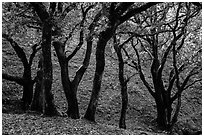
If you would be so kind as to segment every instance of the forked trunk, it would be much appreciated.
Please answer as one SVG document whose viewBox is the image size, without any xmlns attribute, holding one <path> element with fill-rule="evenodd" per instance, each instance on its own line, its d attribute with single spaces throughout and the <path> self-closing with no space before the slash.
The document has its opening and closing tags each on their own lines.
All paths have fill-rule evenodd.
<svg viewBox="0 0 204 137">
<path fill-rule="evenodd" d="M 61 70 L 61 79 L 63 88 L 66 98 L 68 104 L 67 115 L 72 118 L 74 119 L 78 119 L 80 117 L 79 114 L 78 104 L 77 97 L 77 88 L 75 88 L 79 85 L 76 85 L 70 81 L 69 77 L 68 66 L 68 62 L 64 53 L 64 45 L 60 42 L 55 41 L 54 43 L 53 41 L 53 45 L 57 54 L 57 55 L 59 62 Z"/>
</svg>

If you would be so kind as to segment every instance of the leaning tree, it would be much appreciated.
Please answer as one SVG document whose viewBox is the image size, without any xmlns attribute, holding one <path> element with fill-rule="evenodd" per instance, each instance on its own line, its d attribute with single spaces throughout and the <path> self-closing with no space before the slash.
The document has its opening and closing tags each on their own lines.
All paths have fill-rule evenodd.
<svg viewBox="0 0 204 137">
<path fill-rule="evenodd" d="M 103 4 L 102 8 L 103 14 L 104 12 L 103 16 L 106 20 L 106 24 L 102 29 L 98 36 L 100 36 L 98 38 L 95 56 L 96 56 L 96 67 L 95 72 L 91 97 L 87 110 L 84 116 L 87 120 L 94 121 L 95 121 L 95 116 L 96 108 L 98 103 L 99 95 L 101 87 L 102 78 L 104 70 L 105 62 L 105 48 L 107 44 L 107 43 L 113 36 L 118 26 L 123 23 L 136 14 L 146 10 L 152 6 L 158 4 L 156 3 L 146 3 L 137 5 L 136 3 L 116 3 L 115 2 L 111 3 Z M 125 121 L 125 115 L 120 115 L 122 116 L 121 121 L 122 119 L 120 127 L 125 128 L 124 119 Z M 127 101 L 127 95 L 126 98 L 122 97 L 123 102 L 126 102 L 121 104 L 126 105 Z"/>
</svg>

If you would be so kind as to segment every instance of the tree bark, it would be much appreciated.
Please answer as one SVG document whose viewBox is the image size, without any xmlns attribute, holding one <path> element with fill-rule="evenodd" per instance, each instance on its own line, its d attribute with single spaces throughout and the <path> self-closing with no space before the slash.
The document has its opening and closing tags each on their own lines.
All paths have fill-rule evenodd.
<svg viewBox="0 0 204 137">
<path fill-rule="evenodd" d="M 167 116 L 166 115 L 164 103 L 162 98 L 161 95 L 158 95 L 155 99 L 157 111 L 157 120 L 156 118 L 158 126 L 163 129 L 165 129 L 167 126 Z"/>
<path fill-rule="evenodd" d="M 64 61 L 61 60 L 62 63 L 60 63 L 61 69 L 61 75 L 62 83 L 65 94 L 68 104 L 67 115 L 72 118 L 74 119 L 78 119 L 79 117 L 78 101 L 77 100 L 76 91 L 73 90 L 72 85 L 69 79 L 68 67 L 68 63 L 65 59 Z"/>
<path fill-rule="evenodd" d="M 126 117 L 126 112 L 128 103 L 128 99 L 127 86 L 127 82 L 124 77 L 124 64 L 123 60 L 121 60 L 122 58 L 120 58 L 119 61 L 119 79 L 121 87 L 122 104 L 121 114 L 120 118 L 119 127 L 122 128 L 126 129 L 126 125 L 125 121 Z M 120 56 L 122 57 L 122 55 Z"/>
<path fill-rule="evenodd" d="M 33 94 L 33 86 L 34 82 L 32 80 L 31 73 L 31 69 L 32 61 L 29 63 L 26 57 L 26 55 L 23 49 L 23 48 L 20 47 L 17 42 L 12 39 L 12 37 L 6 34 L 2 34 L 2 35 L 10 44 L 13 48 L 16 54 L 20 59 L 23 64 L 24 70 L 23 75 L 24 76 L 20 78 L 20 77 L 11 76 L 7 74 L 3 74 L 2 77 L 5 79 L 12 81 L 14 81 L 19 84 L 23 86 L 23 93 L 22 102 L 23 100 L 22 106 L 23 110 L 24 110 L 28 109 L 30 104 L 32 100 Z M 38 51 L 36 51 L 32 53 L 32 58 L 34 58 L 35 54 Z"/>
<path fill-rule="evenodd" d="M 100 38 L 99 39 L 97 43 L 96 54 L 96 68 L 94 77 L 93 86 L 91 97 L 87 110 L 84 116 L 85 119 L 95 122 L 95 116 L 96 108 L 98 103 L 99 93 L 101 88 L 102 76 L 104 71 L 105 63 L 105 57 L 104 55 L 105 51 L 105 47 L 107 43 L 114 33 L 115 29 L 113 26 L 109 26 L 105 31 L 101 32 Z"/>
<path fill-rule="evenodd" d="M 35 86 L 35 90 L 32 101 L 30 108 L 30 109 L 34 111 L 41 112 L 42 114 L 43 110 L 43 100 L 42 85 L 43 74 L 42 69 L 42 55 L 39 60 L 38 67 L 39 71 L 38 69 L 37 75 L 35 79 L 36 84 Z"/>
<path fill-rule="evenodd" d="M 90 60 L 92 49 L 92 38 L 88 38 L 87 41 L 87 46 L 86 53 L 84 59 L 83 64 L 78 70 L 76 73 L 76 74 L 73 81 L 71 83 L 71 89 L 73 94 L 71 98 L 71 102 L 69 107 L 68 112 L 67 111 L 68 116 L 75 118 L 79 118 L 79 111 L 78 107 L 77 94 L 78 87 L 81 80 L 85 72 L 88 67 Z"/>
<path fill-rule="evenodd" d="M 64 49 L 64 45 L 60 42 L 56 41 L 52 43 L 55 49 L 59 62 L 61 70 L 61 79 L 63 88 L 67 101 L 68 105 L 67 114 L 68 116 L 74 119 L 78 119 L 79 117 L 78 103 L 76 95 L 76 91 L 74 91 L 74 84 L 73 86 L 69 78 L 68 65 L 68 61 L 65 54 Z"/>
<path fill-rule="evenodd" d="M 114 38 L 114 48 L 117 54 L 118 60 L 119 64 L 118 62 L 119 70 L 119 79 L 121 88 L 122 104 L 121 114 L 119 122 L 119 128 L 123 128 L 126 129 L 126 123 L 125 121 L 126 117 L 126 113 L 128 102 L 127 84 L 127 81 L 125 77 L 124 76 L 124 63 L 121 51 L 122 46 L 121 48 L 116 42 L 116 38 Z"/>
<path fill-rule="evenodd" d="M 58 114 L 57 110 L 56 109 L 53 100 L 54 102 L 53 94 L 51 93 L 52 83 L 52 76 L 53 78 L 52 69 L 51 51 L 51 46 L 52 28 L 51 19 L 50 21 L 49 19 L 45 21 L 43 25 L 42 38 L 42 70 L 43 74 L 42 83 L 42 90 L 44 98 L 43 110 L 43 114 L 48 115 L 54 115 Z"/>
<path fill-rule="evenodd" d="M 37 73 L 37 78 L 35 87 L 35 91 L 33 97 L 33 98 L 30 109 L 34 111 L 41 112 L 42 114 L 43 110 L 43 100 L 42 87 L 41 89 L 42 85 L 42 72 L 40 69 Z"/>
<path fill-rule="evenodd" d="M 41 88 L 43 95 L 43 114 L 46 115 L 58 115 L 58 112 L 55 106 L 53 100 L 54 102 L 53 94 L 51 93 L 52 83 L 52 66 L 51 53 L 52 29 L 53 25 L 52 18 L 52 14 L 50 15 L 47 11 L 46 7 L 41 2 L 37 3 L 33 2 L 31 4 L 36 12 L 38 16 L 42 22 L 42 45 L 41 43 L 42 51 L 42 83 Z"/>
<path fill-rule="evenodd" d="M 28 67 L 24 68 L 24 73 L 23 78 L 25 82 L 23 86 L 23 95 L 22 99 L 23 103 L 23 109 L 26 109 L 24 110 L 28 109 L 30 104 L 31 104 L 33 96 L 33 86 L 34 82 L 32 81 L 31 74 L 31 68 L 30 66 L 26 66 Z"/>
</svg>

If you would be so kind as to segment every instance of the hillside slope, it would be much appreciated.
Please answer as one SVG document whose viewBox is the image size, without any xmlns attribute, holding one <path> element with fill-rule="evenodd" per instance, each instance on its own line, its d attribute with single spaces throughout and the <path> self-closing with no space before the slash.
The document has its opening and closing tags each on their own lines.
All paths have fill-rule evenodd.
<svg viewBox="0 0 204 137">
<path fill-rule="evenodd" d="M 131 79 L 128 85 L 128 89 L 129 101 L 126 119 L 127 130 L 119 129 L 118 124 L 120 115 L 121 101 L 120 88 L 118 78 L 117 61 L 107 56 L 106 59 L 106 65 L 102 85 L 101 92 L 96 114 L 96 118 L 97 124 L 88 122 L 88 121 L 81 119 L 77 120 L 73 120 L 66 117 L 45 117 L 30 111 L 26 113 L 20 110 L 20 99 L 22 95 L 22 88 L 15 83 L 4 80 L 2 82 L 2 100 L 3 98 L 2 107 L 2 134 L 15 134 L 19 135 L 24 134 L 94 134 L 166 134 L 166 133 L 157 129 L 155 121 L 156 115 L 156 110 L 154 100 L 143 85 L 137 75 Z M 175 127 L 174 134 L 184 134 L 183 130 L 197 131 L 202 129 L 202 94 L 201 89 L 191 89 L 186 91 L 182 100 L 181 112 L 179 116 L 179 121 Z M 90 64 L 80 84 L 78 91 L 78 97 L 80 113 L 81 117 L 83 117 L 89 102 L 91 92 L 95 66 L 94 52 L 93 51 Z M 59 112 L 65 112 L 67 107 L 66 101 L 61 84 L 60 69 L 56 56 L 53 55 L 53 80 L 52 91 L 54 95 L 56 105 Z M 7 46 L 3 55 L 3 72 L 7 72 L 11 74 L 18 75 L 22 75 L 22 66 L 18 59 L 9 47 Z M 83 60 L 82 57 L 84 51 L 80 51 L 70 63 L 70 76 L 72 77 L 76 74 L 74 73 L 78 68 Z M 35 70 L 37 57 L 33 69 Z M 131 72 L 127 71 L 128 75 Z M 35 72 L 33 74 L 35 77 Z M 147 76 L 148 72 L 146 72 Z"/>
</svg>

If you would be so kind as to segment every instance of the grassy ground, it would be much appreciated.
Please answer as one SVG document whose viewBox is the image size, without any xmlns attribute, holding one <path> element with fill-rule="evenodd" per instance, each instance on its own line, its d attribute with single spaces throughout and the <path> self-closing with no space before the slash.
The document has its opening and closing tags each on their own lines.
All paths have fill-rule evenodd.
<svg viewBox="0 0 204 137">
<path fill-rule="evenodd" d="M 2 134 L 15 134 L 19 135 L 24 134 L 93 134 L 134 134 L 168 134 L 157 129 L 155 121 L 156 111 L 154 100 L 147 91 L 137 76 L 133 77 L 128 84 L 128 89 L 129 101 L 126 119 L 127 130 L 119 129 L 118 124 L 120 115 L 121 101 L 120 88 L 117 73 L 117 61 L 114 60 L 107 56 L 106 59 L 106 66 L 103 79 L 100 97 L 96 114 L 96 119 L 97 123 L 91 123 L 83 119 L 84 114 L 88 105 L 91 93 L 93 77 L 94 75 L 95 63 L 94 54 L 93 52 L 89 68 L 88 68 L 83 78 L 78 90 L 78 97 L 81 119 L 75 120 L 65 117 L 45 117 L 34 112 L 23 112 L 20 108 L 20 99 L 22 95 L 22 88 L 15 83 L 4 80 L 2 82 L 2 113 Z M 201 130 L 202 113 L 201 100 L 201 89 L 191 89 L 186 91 L 182 100 L 182 106 L 177 125 L 173 134 L 183 134 L 181 127 L 193 130 Z M 56 56 L 53 55 L 53 84 L 52 90 L 57 108 L 61 112 L 65 112 L 67 107 L 67 106 L 61 84 L 60 71 Z M 3 47 L 3 72 L 8 72 L 15 75 L 22 75 L 22 65 L 14 54 L 11 49 L 9 51 L 8 47 Z M 73 77 L 75 72 L 83 61 L 81 56 L 84 55 L 81 51 L 70 63 L 70 76 Z M 36 64 L 32 67 L 35 68 Z M 35 75 L 34 71 L 33 75 Z"/>
</svg>

